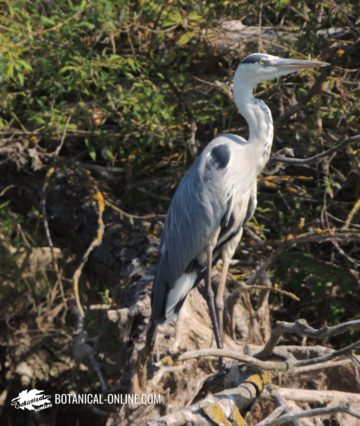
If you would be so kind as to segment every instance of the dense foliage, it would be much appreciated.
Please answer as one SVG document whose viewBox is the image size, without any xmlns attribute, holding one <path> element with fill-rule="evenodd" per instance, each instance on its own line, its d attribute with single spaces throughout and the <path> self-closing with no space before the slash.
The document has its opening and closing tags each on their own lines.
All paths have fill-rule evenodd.
<svg viewBox="0 0 360 426">
<path fill-rule="evenodd" d="M 279 82 L 268 82 L 259 88 L 258 95 L 266 100 L 273 112 L 276 128 L 273 151 L 292 147 L 296 157 L 310 157 L 359 132 L 359 57 L 357 1 L 316 1 L 265 0 L 261 2 L 228 1 L 72 0 L 13 0 L 0 4 L 0 139 L 0 277 L 4 284 L 0 294 L 3 303 L 28 291 L 35 303 L 31 308 L 18 301 L 1 312 L 0 321 L 7 324 L 8 318 L 20 312 L 22 320 L 36 304 L 38 314 L 55 300 L 49 296 L 57 271 L 51 264 L 35 276 L 25 262 L 24 253 L 48 245 L 41 202 L 42 183 L 49 165 L 56 163 L 63 167 L 91 170 L 96 185 L 105 190 L 106 197 L 128 211 L 144 214 L 164 214 L 178 181 L 197 153 L 219 132 L 231 132 L 246 136 L 248 128 L 231 101 L 231 80 L 239 58 L 256 50 L 288 57 L 316 58 L 330 62 L 333 66 L 320 77 L 318 71 L 294 75 Z M 284 249 L 269 268 L 274 282 L 300 296 L 303 303 L 284 301 L 281 296 L 273 296 L 275 316 L 279 318 L 305 317 L 316 324 L 358 318 L 359 242 L 350 232 L 358 232 L 360 187 L 359 144 L 345 147 L 322 161 L 302 165 L 270 164 L 265 175 L 259 179 L 259 205 L 243 243 L 249 252 L 239 252 L 240 270 L 245 276 L 282 244 Z M 232 20 L 239 20 L 250 29 L 263 28 L 263 33 L 253 32 L 234 47 L 223 38 L 223 25 Z M 106 282 L 99 282 L 94 291 L 82 296 L 97 302 L 115 290 Z M 55 236 L 55 245 L 74 253 L 74 244 L 49 221 Z M 3 157 L 1 148 L 17 143 L 17 158 Z M 339 232 L 345 225 L 350 234 L 339 239 L 321 238 L 322 234 Z M 309 239 L 297 245 L 290 244 L 300 234 L 306 234 Z M 34 193 L 35 203 L 27 202 L 30 188 Z M 285 114 L 300 101 L 294 115 Z M 64 178 L 57 186 L 75 182 Z M 81 226 L 73 225 L 79 233 L 85 232 Z M 252 240 L 254 231 L 262 241 Z M 71 267 L 77 262 L 69 255 Z M 42 329 L 35 320 L 33 327 Z M 24 155 L 32 159 L 26 163 Z"/>
</svg>

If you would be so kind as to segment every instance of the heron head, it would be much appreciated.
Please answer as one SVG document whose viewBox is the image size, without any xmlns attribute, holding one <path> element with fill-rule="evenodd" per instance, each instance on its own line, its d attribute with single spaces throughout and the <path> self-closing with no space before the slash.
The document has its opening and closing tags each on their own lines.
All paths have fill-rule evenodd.
<svg viewBox="0 0 360 426">
<path fill-rule="evenodd" d="M 268 54 L 254 53 L 244 58 L 238 67 L 238 71 L 241 75 L 242 80 L 246 79 L 251 84 L 255 85 L 263 81 L 270 80 L 304 69 L 323 67 L 330 65 L 325 62 L 295 59 L 286 59 Z"/>
</svg>

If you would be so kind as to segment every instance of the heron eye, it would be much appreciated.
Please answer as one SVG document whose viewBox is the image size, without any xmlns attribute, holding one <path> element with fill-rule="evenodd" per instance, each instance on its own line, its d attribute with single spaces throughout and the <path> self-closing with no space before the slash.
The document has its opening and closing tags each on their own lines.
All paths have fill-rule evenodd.
<svg viewBox="0 0 360 426">
<path fill-rule="evenodd" d="M 264 65 L 265 64 L 265 60 L 264 59 L 260 59 L 259 62 L 259 64 Z"/>
</svg>

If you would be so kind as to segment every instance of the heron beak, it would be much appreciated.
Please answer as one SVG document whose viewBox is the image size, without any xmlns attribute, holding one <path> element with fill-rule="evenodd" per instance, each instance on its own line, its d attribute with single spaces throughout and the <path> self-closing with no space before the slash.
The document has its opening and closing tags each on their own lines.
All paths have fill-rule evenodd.
<svg viewBox="0 0 360 426">
<path fill-rule="evenodd" d="M 304 69 L 309 69 L 329 66 L 330 64 L 326 62 L 316 61 L 303 60 L 295 59 L 280 59 L 274 62 L 273 66 L 277 68 L 279 72 L 292 72 Z"/>
</svg>

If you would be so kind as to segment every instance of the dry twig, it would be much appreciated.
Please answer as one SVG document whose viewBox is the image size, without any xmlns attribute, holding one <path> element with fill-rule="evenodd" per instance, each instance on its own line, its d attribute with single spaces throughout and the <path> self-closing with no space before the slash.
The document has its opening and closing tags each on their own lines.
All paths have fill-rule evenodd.
<svg viewBox="0 0 360 426">
<path fill-rule="evenodd" d="M 73 286 L 74 296 L 76 301 L 77 307 L 81 316 L 84 317 L 84 310 L 83 310 L 79 294 L 79 281 L 83 268 L 87 261 L 92 251 L 101 244 L 103 239 L 104 231 L 105 226 L 103 220 L 103 215 L 105 208 L 105 204 L 103 196 L 101 192 L 97 191 L 94 196 L 94 200 L 96 201 L 98 210 L 98 225 L 97 234 L 87 249 L 83 256 L 82 260 L 80 264 L 75 271 L 73 275 Z"/>
<path fill-rule="evenodd" d="M 289 164 L 293 164 L 300 165 L 307 164 L 318 161 L 329 156 L 334 153 L 338 151 L 345 146 L 360 142 L 360 135 L 355 135 L 344 140 L 335 146 L 327 150 L 307 158 L 298 158 L 288 157 L 281 155 L 271 157 L 271 161 L 284 163 Z"/>
<path fill-rule="evenodd" d="M 345 413 L 360 419 L 360 414 L 353 411 L 348 404 L 341 404 L 331 407 L 325 407 L 306 410 L 302 410 L 298 412 L 293 411 L 290 413 L 282 415 L 276 419 L 268 421 L 263 421 L 259 424 L 262 426 L 274 426 L 279 425 L 296 420 L 307 417 L 326 416 L 339 413 Z"/>
<path fill-rule="evenodd" d="M 54 156 L 58 156 L 62 148 L 65 141 L 68 129 L 72 116 L 72 114 L 70 114 L 66 121 L 64 128 L 63 133 L 61 137 L 60 143 L 58 147 L 56 148 L 54 152 L 49 155 Z"/>
<path fill-rule="evenodd" d="M 176 361 L 184 361 L 192 359 L 199 359 L 203 357 L 218 357 L 229 358 L 259 369 L 267 371 L 283 371 L 292 372 L 296 367 L 313 365 L 329 361 L 343 355 L 351 353 L 354 350 L 360 348 L 360 339 L 352 344 L 331 353 L 310 359 L 298 360 L 289 359 L 285 361 L 264 361 L 254 356 L 249 356 L 225 349 L 220 349 L 210 348 L 186 352 L 173 358 Z"/>
<path fill-rule="evenodd" d="M 121 217 L 125 217 L 129 218 L 129 219 L 132 224 L 134 220 L 155 220 L 164 219 L 165 215 L 158 214 L 156 215 L 142 215 L 132 214 L 127 212 L 115 205 L 109 201 L 105 201 L 105 204 L 110 207 L 115 211 L 120 214 Z"/>
<path fill-rule="evenodd" d="M 324 327 L 320 329 L 316 329 L 309 326 L 305 320 L 299 320 L 294 323 L 282 322 L 278 321 L 275 328 L 272 332 L 270 339 L 262 350 L 254 355 L 260 359 L 265 359 L 272 355 L 273 350 L 283 335 L 289 333 L 293 333 L 302 336 L 318 339 L 325 338 L 341 334 L 351 330 L 356 330 L 360 329 L 360 320 L 355 320 L 339 324 L 332 327 Z"/>
<path fill-rule="evenodd" d="M 285 411 L 288 415 L 293 412 L 292 411 L 292 410 L 288 405 L 286 401 L 283 397 L 272 384 L 268 384 L 267 389 L 270 393 L 272 397 L 279 405 L 283 412 Z M 278 419 L 274 416 L 274 412 L 272 412 L 270 416 L 269 416 L 258 424 L 264 426 L 270 424 L 267 422 Z M 295 426 L 300 426 L 300 424 L 297 419 L 291 419 L 290 422 Z M 281 414 L 283 413 L 278 413 Z"/>
<path fill-rule="evenodd" d="M 53 267 L 57 275 L 57 283 L 58 283 L 62 299 L 65 306 L 67 305 L 65 294 L 62 282 L 61 272 L 57 263 L 55 254 L 54 247 L 49 226 L 47 213 L 46 208 L 46 200 L 47 192 L 50 180 L 55 171 L 55 167 L 51 166 L 48 170 L 46 174 L 42 189 L 42 197 L 40 202 L 41 206 L 42 216 L 45 233 L 50 249 Z"/>
<path fill-rule="evenodd" d="M 298 389 L 278 387 L 278 392 L 287 400 L 291 400 L 297 402 L 305 403 L 309 403 L 326 404 L 330 402 L 337 401 L 340 403 L 345 402 L 356 405 L 360 404 L 360 396 L 358 393 L 337 391 L 335 390 L 322 390 L 302 389 Z M 265 394 L 262 396 L 266 396 Z"/>
</svg>

